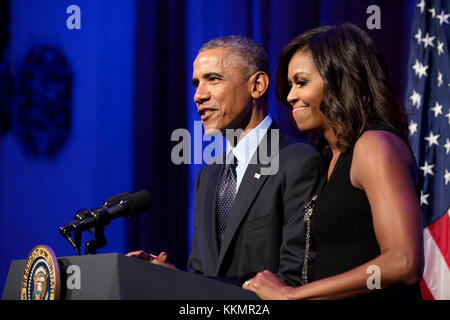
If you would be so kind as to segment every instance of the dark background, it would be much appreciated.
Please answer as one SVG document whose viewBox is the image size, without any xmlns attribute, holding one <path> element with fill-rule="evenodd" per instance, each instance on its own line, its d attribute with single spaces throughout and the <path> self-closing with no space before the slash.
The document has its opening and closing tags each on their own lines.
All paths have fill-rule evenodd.
<svg viewBox="0 0 450 320">
<path fill-rule="evenodd" d="M 24 259 L 35 245 L 48 244 L 58 256 L 75 255 L 74 251 L 56 229 L 71 220 L 77 209 L 98 207 L 107 197 L 126 191 L 148 190 L 153 197 L 153 209 L 136 217 L 114 221 L 105 232 L 109 244 L 99 252 L 125 252 L 142 249 L 155 253 L 166 250 L 171 262 L 184 270 L 191 242 L 193 189 L 196 175 L 203 163 L 174 165 L 170 152 L 178 142 L 170 140 L 174 129 L 186 128 L 191 134 L 191 142 L 202 137 L 194 134 L 195 122 L 199 120 L 193 100 L 194 90 L 190 84 L 193 61 L 200 46 L 211 38 L 232 34 L 247 35 L 263 45 L 269 54 L 273 80 L 278 57 L 283 47 L 298 34 L 319 25 L 352 22 L 368 32 L 380 47 L 388 62 L 391 80 L 400 100 L 404 101 L 410 33 L 414 1 L 308 0 L 240 0 L 222 1 L 200 0 L 183 1 L 41 0 L 1 0 L 0 6 L 0 289 L 4 286 L 11 259 Z M 46 128 L 46 121 L 57 121 L 58 117 L 38 114 L 33 131 L 20 120 L 27 111 L 18 107 L 25 94 L 21 89 L 21 72 L 27 67 L 24 62 L 31 49 L 41 44 L 60 49 L 67 62 L 72 79 L 70 96 L 57 101 L 70 101 L 70 124 L 59 130 Z M 284 129 L 294 134 L 299 134 L 291 122 L 287 110 L 275 101 L 272 82 L 269 91 L 269 107 L 272 115 Z M 40 93 L 34 97 L 43 103 L 29 104 L 32 111 L 41 108 L 49 98 L 48 84 L 39 78 L 47 69 L 37 68 L 28 82 Z M 81 29 L 67 29 L 66 20 L 72 15 L 65 10 L 72 4 L 78 5 L 81 13 Z M 381 29 L 369 30 L 366 23 L 371 14 L 366 12 L 369 5 L 379 5 L 381 16 Z M 34 144 L 41 145 L 56 137 L 65 141 L 50 154 L 36 151 Z M 36 114 L 30 111 L 27 116 L 32 119 Z"/>
</svg>

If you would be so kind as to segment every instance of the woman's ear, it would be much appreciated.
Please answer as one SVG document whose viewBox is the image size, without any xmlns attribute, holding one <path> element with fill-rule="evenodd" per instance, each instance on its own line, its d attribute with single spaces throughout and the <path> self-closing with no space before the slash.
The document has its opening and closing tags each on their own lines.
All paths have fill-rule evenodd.
<svg viewBox="0 0 450 320">
<path fill-rule="evenodd" d="M 249 78 L 250 88 L 251 94 L 254 99 L 258 99 L 262 97 L 267 90 L 269 85 L 269 79 L 266 73 L 261 71 L 258 71 Z"/>
</svg>

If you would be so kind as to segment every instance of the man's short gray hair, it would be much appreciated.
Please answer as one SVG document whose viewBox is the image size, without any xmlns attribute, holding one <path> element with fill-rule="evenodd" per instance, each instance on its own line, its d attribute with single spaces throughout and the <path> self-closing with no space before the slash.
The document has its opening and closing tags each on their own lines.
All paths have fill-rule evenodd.
<svg viewBox="0 0 450 320">
<path fill-rule="evenodd" d="M 270 79 L 270 66 L 268 56 L 266 52 L 261 46 L 251 39 L 247 37 L 238 35 L 231 35 L 213 39 L 204 44 L 200 49 L 199 52 L 217 48 L 223 48 L 230 49 L 232 53 L 236 54 L 243 59 L 243 64 L 241 68 L 244 76 L 249 77 L 253 74 L 259 71 L 265 72 Z"/>
</svg>

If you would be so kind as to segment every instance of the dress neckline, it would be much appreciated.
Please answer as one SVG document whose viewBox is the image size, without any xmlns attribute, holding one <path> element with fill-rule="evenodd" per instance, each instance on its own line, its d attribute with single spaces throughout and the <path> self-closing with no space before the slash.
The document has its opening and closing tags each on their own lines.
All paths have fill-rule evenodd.
<svg viewBox="0 0 450 320">
<path fill-rule="evenodd" d="M 340 163 L 342 152 L 339 154 L 333 169 L 328 179 L 327 180 L 327 185 L 330 182 L 335 174 L 336 168 L 337 168 L 339 163 Z"/>
</svg>

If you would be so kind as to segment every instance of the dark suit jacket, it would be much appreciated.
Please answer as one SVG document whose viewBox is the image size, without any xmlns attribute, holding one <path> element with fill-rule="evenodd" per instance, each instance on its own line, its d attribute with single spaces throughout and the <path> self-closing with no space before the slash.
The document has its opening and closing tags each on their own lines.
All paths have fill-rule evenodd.
<svg viewBox="0 0 450 320">
<path fill-rule="evenodd" d="M 277 274 L 288 285 L 299 285 L 304 256 L 305 236 L 305 228 L 303 218 L 304 206 L 323 185 L 325 176 L 321 159 L 318 152 L 312 147 L 279 131 L 279 150 L 271 150 L 271 140 L 276 137 L 271 129 L 278 129 L 277 125 L 273 122 L 266 136 L 269 149 L 266 154 L 272 155 L 271 160 L 278 156 L 279 162 L 278 172 L 273 175 L 265 175 L 255 178 L 255 173 L 260 173 L 262 168 L 266 166 L 259 161 L 258 152 L 261 147 L 261 143 L 247 168 L 235 198 L 220 252 L 217 244 L 215 202 L 216 184 L 223 168 L 222 164 L 213 163 L 204 166 L 197 175 L 194 205 L 194 229 L 192 248 L 187 267 L 192 271 L 206 276 L 223 277 L 235 277 L 258 272 L 267 269 Z"/>
</svg>

